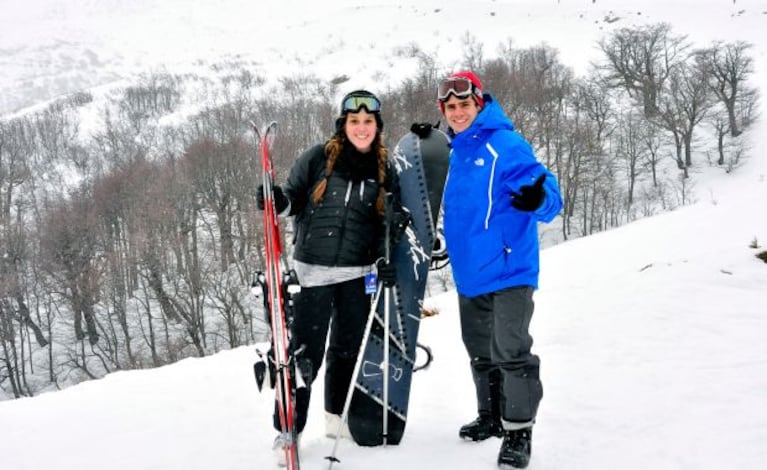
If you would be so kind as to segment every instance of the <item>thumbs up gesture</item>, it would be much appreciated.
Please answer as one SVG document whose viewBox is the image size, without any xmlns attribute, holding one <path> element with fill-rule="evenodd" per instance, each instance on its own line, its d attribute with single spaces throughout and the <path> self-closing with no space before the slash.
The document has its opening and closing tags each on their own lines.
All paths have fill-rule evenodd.
<svg viewBox="0 0 767 470">
<path fill-rule="evenodd" d="M 543 184 L 546 177 L 546 173 L 540 175 L 532 185 L 524 185 L 520 187 L 518 192 L 511 191 L 511 205 L 515 208 L 522 211 L 531 212 L 537 210 L 542 204 L 545 198 L 545 192 L 543 188 Z"/>
</svg>

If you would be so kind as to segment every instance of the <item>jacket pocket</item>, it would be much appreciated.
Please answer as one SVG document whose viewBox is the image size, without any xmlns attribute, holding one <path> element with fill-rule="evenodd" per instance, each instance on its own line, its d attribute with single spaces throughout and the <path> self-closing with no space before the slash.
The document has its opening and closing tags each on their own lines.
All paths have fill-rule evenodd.
<svg viewBox="0 0 767 470">
<path fill-rule="evenodd" d="M 497 263 L 501 264 L 498 269 L 502 269 L 502 266 L 505 266 L 512 252 L 512 249 L 503 244 L 501 248 L 497 250 L 487 259 L 478 265 L 477 271 L 484 271 L 489 270 L 490 267 Z"/>
</svg>

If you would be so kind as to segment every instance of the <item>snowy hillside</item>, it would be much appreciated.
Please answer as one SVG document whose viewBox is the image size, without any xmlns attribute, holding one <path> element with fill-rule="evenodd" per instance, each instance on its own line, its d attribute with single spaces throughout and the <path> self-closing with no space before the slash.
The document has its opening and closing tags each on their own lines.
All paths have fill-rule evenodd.
<svg viewBox="0 0 767 470">
<path fill-rule="evenodd" d="M 767 409 L 764 404 L 767 387 L 767 288 L 767 265 L 754 256 L 767 248 L 767 218 L 754 217 L 753 202 L 767 200 L 767 181 L 763 175 L 749 174 L 738 178 L 742 191 L 618 229 L 543 250 L 541 289 L 536 295 L 536 312 L 533 323 L 534 349 L 541 355 L 544 396 L 534 439 L 532 469 L 759 469 L 767 465 Z M 55 393 L 0 403 L 0 438 L 3 467 L 17 470 L 56 469 L 261 469 L 272 468 L 270 415 L 272 407 L 270 393 L 258 394 L 250 370 L 256 353 L 249 346 L 201 359 L 189 359 L 159 369 L 117 373 Z M 339 447 L 340 469 L 395 468 L 403 470 L 493 468 L 499 442 L 493 439 L 479 444 L 460 442 L 457 437 L 457 427 L 473 418 L 474 400 L 467 358 L 460 342 L 455 293 L 447 293 L 427 300 L 442 313 L 423 322 L 419 340 L 431 346 L 436 359 L 430 368 L 415 375 L 408 428 L 400 447 L 362 448 L 344 440 Z M 314 400 L 302 443 L 302 469 L 327 468 L 323 458 L 331 453 L 333 441 L 323 436 L 321 400 Z M 748 247 L 756 237 L 761 249 Z"/>
<path fill-rule="evenodd" d="M 767 125 L 763 119 L 751 133 L 751 158 L 732 175 L 704 169 L 697 175 L 698 204 L 545 250 L 533 324 L 534 350 L 541 356 L 544 393 L 534 437 L 531 469 L 767 469 L 767 264 L 754 255 L 767 250 L 767 222 L 763 207 L 767 197 Z M 460 62 L 461 42 L 468 30 L 490 50 L 511 36 L 522 46 L 545 41 L 561 50 L 563 61 L 582 71 L 596 54 L 593 42 L 611 28 L 639 23 L 666 21 L 694 41 L 742 39 L 753 43 L 757 86 L 767 91 L 767 3 L 755 0 L 643 1 L 506 0 L 418 2 L 329 0 L 324 2 L 220 0 L 216 1 L 0 0 L 0 115 L 90 86 L 108 85 L 152 69 L 199 70 L 228 58 L 256 63 L 276 76 L 306 70 L 328 79 L 341 74 L 351 76 L 348 86 L 381 89 L 407 75 L 415 65 L 395 52 L 413 41 L 447 64 Z M 250 346 L 190 360 L 151 370 L 119 372 L 54 393 L 0 403 L 0 468 L 17 470 L 256 469 L 272 468 L 271 394 L 257 392 L 250 368 L 256 355 Z M 474 418 L 473 385 L 460 337 L 454 291 L 427 299 L 441 314 L 424 321 L 419 338 L 435 352 L 432 367 L 415 375 L 407 431 L 400 447 L 362 448 L 343 440 L 337 468 L 460 469 L 494 468 L 499 440 L 467 444 L 457 438 L 458 427 Z M 302 469 L 323 469 L 334 442 L 323 435 L 321 400 L 314 399 L 302 443 Z"/>
<path fill-rule="evenodd" d="M 695 42 L 737 38 L 756 43 L 767 18 L 767 5 L 758 0 L 641 1 L 623 0 L 485 0 L 470 3 L 454 0 L 406 2 L 399 0 L 381 0 L 373 3 L 354 0 L 315 2 L 300 0 L 233 0 L 188 2 L 181 0 L 144 0 L 128 3 L 117 0 L 34 0 L 26 2 L 0 0 L 0 114 L 83 88 L 112 83 L 149 70 L 179 72 L 195 67 L 197 72 L 212 64 L 234 59 L 257 63 L 273 77 L 309 71 L 327 80 L 345 74 L 353 79 L 348 87 L 368 87 L 381 90 L 407 76 L 416 65 L 401 55 L 414 42 L 445 66 L 459 62 L 467 34 L 483 44 L 486 56 L 494 55 L 499 44 L 512 40 L 521 48 L 544 42 L 560 50 L 564 62 L 582 74 L 597 54 L 594 42 L 612 29 L 646 23 L 673 22 L 674 28 Z"/>
</svg>

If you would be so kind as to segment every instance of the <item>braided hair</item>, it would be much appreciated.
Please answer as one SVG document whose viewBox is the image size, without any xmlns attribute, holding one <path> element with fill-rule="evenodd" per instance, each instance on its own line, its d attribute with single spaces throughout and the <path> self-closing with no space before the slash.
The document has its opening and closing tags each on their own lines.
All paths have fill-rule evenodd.
<svg viewBox="0 0 767 470">
<path fill-rule="evenodd" d="M 343 131 L 335 133 L 331 139 L 325 144 L 325 152 L 327 159 L 324 171 L 324 177 L 315 188 L 312 194 L 312 201 L 316 204 L 321 202 L 327 187 L 327 182 L 332 173 L 338 158 L 347 140 L 345 133 Z M 386 163 L 388 156 L 388 150 L 383 141 L 382 133 L 378 131 L 372 143 L 371 150 L 375 154 L 378 165 L 378 174 L 377 178 L 379 185 L 379 192 L 376 203 L 376 210 L 382 217 L 384 213 L 384 200 L 386 191 L 384 185 L 386 178 Z"/>
</svg>

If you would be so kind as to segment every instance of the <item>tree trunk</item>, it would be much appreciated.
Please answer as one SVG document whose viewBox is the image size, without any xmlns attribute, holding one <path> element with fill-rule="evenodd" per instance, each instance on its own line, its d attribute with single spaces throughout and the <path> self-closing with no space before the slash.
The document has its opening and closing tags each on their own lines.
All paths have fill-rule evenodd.
<svg viewBox="0 0 767 470">
<path fill-rule="evenodd" d="M 723 165 L 725 161 L 724 148 L 724 134 L 723 132 L 719 132 L 717 138 L 717 148 L 719 157 L 718 162 L 717 160 L 718 165 Z"/>
</svg>

